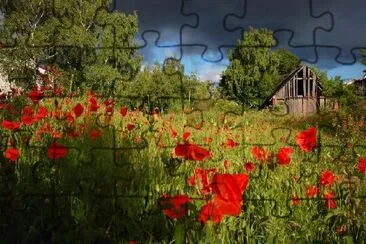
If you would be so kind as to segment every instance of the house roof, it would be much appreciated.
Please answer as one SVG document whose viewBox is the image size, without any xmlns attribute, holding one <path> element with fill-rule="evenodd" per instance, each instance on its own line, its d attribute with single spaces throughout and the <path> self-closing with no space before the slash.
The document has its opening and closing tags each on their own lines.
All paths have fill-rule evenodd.
<svg viewBox="0 0 366 244">
<path fill-rule="evenodd" d="M 264 107 L 268 106 L 272 98 L 287 82 L 297 73 L 302 69 L 305 67 L 309 67 L 307 65 L 303 64 L 301 64 L 300 67 L 297 68 L 290 73 L 276 88 L 271 94 L 271 95 L 267 97 L 265 101 L 260 105 L 259 109 L 263 109 Z M 322 88 L 321 84 L 318 85 Z M 319 77 L 317 77 L 317 80 L 319 80 Z"/>
</svg>

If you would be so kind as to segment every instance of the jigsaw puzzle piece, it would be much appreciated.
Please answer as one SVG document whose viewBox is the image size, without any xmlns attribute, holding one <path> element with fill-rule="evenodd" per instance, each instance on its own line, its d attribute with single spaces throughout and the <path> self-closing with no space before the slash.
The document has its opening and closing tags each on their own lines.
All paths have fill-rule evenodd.
<svg viewBox="0 0 366 244">
<path fill-rule="evenodd" d="M 196 20 L 194 25 L 185 25 L 182 31 L 182 46 L 191 48 L 192 47 L 200 47 L 202 50 L 201 58 L 207 62 L 219 62 L 224 59 L 224 57 L 227 53 L 227 48 L 235 46 L 235 41 L 240 38 L 239 33 L 232 33 L 228 32 L 225 26 L 225 21 L 227 14 L 234 12 L 242 6 L 242 0 L 232 0 L 226 1 L 216 0 L 212 1 L 204 0 L 183 0 L 183 14 L 194 16 Z M 215 36 L 225 36 L 225 43 L 214 38 Z M 215 19 L 211 17 L 215 15 Z M 213 38 L 208 38 L 209 36 Z"/>
<path fill-rule="evenodd" d="M 324 2 L 315 1 L 312 3 L 313 9 L 315 15 L 322 15 L 327 14 L 331 16 L 332 20 L 332 25 L 330 29 L 318 28 L 314 28 L 315 31 L 316 45 L 322 47 L 326 47 L 337 49 L 338 53 L 334 58 L 339 64 L 348 65 L 355 64 L 360 57 L 360 51 L 366 48 L 365 44 L 362 40 L 366 38 L 362 22 L 364 18 L 363 12 L 358 10 L 366 8 L 366 3 L 362 1 L 356 1 L 345 4 L 343 1 L 337 0 L 338 1 Z M 348 17 L 352 15 L 352 19 Z M 357 38 L 353 37 L 357 36 Z"/>
<path fill-rule="evenodd" d="M 325 14 L 319 15 L 315 15 L 313 12 L 312 0 L 292 1 L 288 0 L 272 1 L 274 2 L 247 0 L 242 3 L 242 11 L 241 15 L 230 14 L 225 21 L 225 25 L 228 30 L 233 32 L 239 30 L 243 32 L 248 30 L 249 27 L 260 28 L 266 27 L 276 32 L 287 32 L 292 34 L 290 41 L 293 46 L 301 45 L 307 45 L 305 46 L 315 45 L 314 34 L 314 29 L 320 27 L 330 29 L 332 22 L 323 20 Z M 303 22 L 306 18 L 308 20 L 308 24 L 304 30 Z M 263 16 L 263 18 L 258 18 L 258 16 Z"/>
<path fill-rule="evenodd" d="M 131 1 L 116 1 L 116 6 L 115 8 L 123 12 L 132 13 L 137 9 L 140 9 L 137 13 L 140 23 L 142 23 L 139 27 L 139 31 L 138 33 L 140 37 L 138 42 L 140 47 L 144 47 L 146 43 L 144 36 L 147 33 L 154 33 L 158 35 L 158 39 L 156 40 L 157 46 L 176 47 L 181 45 L 182 27 L 188 24 L 190 16 L 184 13 L 182 5 L 183 5 L 183 1 L 179 0 L 175 0 L 171 1 L 167 0 L 156 0 L 147 2 L 140 0 L 135 0 Z M 154 16 L 159 16 L 159 18 L 155 18 Z M 161 25 L 162 22 L 166 24 Z"/>
</svg>

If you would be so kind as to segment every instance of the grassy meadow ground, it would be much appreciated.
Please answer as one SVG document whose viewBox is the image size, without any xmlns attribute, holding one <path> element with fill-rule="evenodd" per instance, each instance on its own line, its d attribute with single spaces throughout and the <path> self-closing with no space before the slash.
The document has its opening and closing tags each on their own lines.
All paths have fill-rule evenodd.
<svg viewBox="0 0 366 244">
<path fill-rule="evenodd" d="M 2 205 L 1 229 L 3 241 L 74 243 L 173 243 L 241 243 L 315 243 L 361 243 L 366 240 L 365 165 L 364 159 L 366 155 L 365 125 L 342 113 L 330 113 L 326 115 L 297 118 L 268 111 L 248 111 L 239 116 L 240 109 L 234 106 L 216 106 L 202 110 L 191 110 L 172 112 L 165 114 L 146 114 L 117 103 L 110 106 L 114 112 L 112 116 L 103 100 L 90 95 L 82 99 L 59 99 L 56 109 L 53 100 L 31 103 L 26 110 L 24 104 L 9 108 L 6 104 L 2 108 L 2 139 L 1 178 Z M 296 139 L 299 134 L 310 128 L 316 128 L 316 146 L 308 151 L 301 150 Z M 203 216 L 204 208 L 215 196 L 242 192 L 241 198 L 232 201 L 230 197 L 215 210 Z M 228 184 L 236 175 L 248 178 L 248 182 L 238 190 L 235 184 Z M 216 174 L 227 177 L 226 185 L 215 188 L 212 183 Z M 185 145 L 195 145 L 191 159 L 183 156 L 177 145 L 186 153 Z M 239 206 L 241 212 L 234 211 Z"/>
</svg>

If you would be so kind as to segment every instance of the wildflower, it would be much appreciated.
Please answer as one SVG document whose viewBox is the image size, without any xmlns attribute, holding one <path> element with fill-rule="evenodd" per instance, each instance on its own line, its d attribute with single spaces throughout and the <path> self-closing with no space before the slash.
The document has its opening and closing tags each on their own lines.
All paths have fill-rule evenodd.
<svg viewBox="0 0 366 244">
<path fill-rule="evenodd" d="M 290 156 L 293 152 L 293 149 L 289 147 L 282 147 L 279 151 L 277 155 L 276 156 L 278 164 L 283 165 L 289 164 L 291 160 Z"/>
<path fill-rule="evenodd" d="M 184 141 L 187 141 L 189 137 L 191 134 L 191 132 L 187 131 L 185 132 L 184 132 L 182 137 Z"/>
<path fill-rule="evenodd" d="M 300 149 L 306 152 L 310 152 L 316 145 L 316 137 L 317 131 L 315 127 L 312 127 L 308 129 L 299 133 L 296 137 L 296 142 Z"/>
<path fill-rule="evenodd" d="M 190 202 L 191 202 L 191 200 L 188 196 L 184 195 L 177 195 L 173 197 L 167 194 L 164 194 L 161 199 L 160 203 L 163 209 L 164 214 L 169 217 L 173 219 L 177 219 L 182 217 L 187 214 L 188 210 L 186 204 Z"/>
<path fill-rule="evenodd" d="M 294 195 L 292 199 L 292 203 L 294 206 L 298 206 L 300 204 L 300 200 L 298 196 L 296 195 L 295 196 Z"/>
<path fill-rule="evenodd" d="M 20 125 L 20 123 L 18 122 L 16 122 L 5 120 L 2 123 L 2 127 L 9 130 L 15 130 L 19 129 Z"/>
<path fill-rule="evenodd" d="M 255 146 L 252 149 L 252 155 L 258 160 L 266 160 L 267 158 L 267 157 L 265 149 Z"/>
<path fill-rule="evenodd" d="M 313 197 L 317 196 L 319 191 L 317 187 L 312 185 L 308 185 L 307 188 L 306 192 L 306 196 L 309 198 L 313 198 Z"/>
<path fill-rule="evenodd" d="M 84 110 L 83 106 L 79 103 L 72 109 L 76 117 L 76 118 L 80 117 Z"/>
<path fill-rule="evenodd" d="M 29 97 L 35 105 L 36 104 L 44 97 L 43 91 L 35 89 L 34 89 L 29 93 Z"/>
<path fill-rule="evenodd" d="M 210 157 L 211 156 L 209 151 L 195 144 L 191 144 L 187 142 L 184 144 L 179 144 L 175 147 L 174 151 L 176 156 L 184 157 L 187 160 L 191 160 L 202 161 Z"/>
<path fill-rule="evenodd" d="M 128 111 L 128 107 L 122 107 L 120 108 L 120 112 L 123 118 L 124 117 L 126 116 Z"/>
<path fill-rule="evenodd" d="M 336 203 L 334 199 L 334 193 L 331 191 L 323 195 L 323 197 L 326 201 L 327 207 L 330 209 L 336 208 Z"/>
<path fill-rule="evenodd" d="M 223 142 L 221 146 L 224 146 L 230 148 L 234 148 L 238 146 L 238 143 L 231 139 L 232 138 L 227 138 L 226 142 L 224 144 Z"/>
<path fill-rule="evenodd" d="M 19 150 L 15 148 L 9 148 L 5 151 L 4 155 L 5 153 L 5 158 L 9 159 L 11 161 L 15 161 L 19 158 L 20 154 Z"/>
<path fill-rule="evenodd" d="M 23 124 L 28 126 L 33 124 L 33 122 L 35 122 L 34 118 L 31 116 L 27 115 L 23 115 L 21 118 Z"/>
<path fill-rule="evenodd" d="M 245 174 L 222 174 L 216 173 L 213 177 L 212 182 L 210 185 L 212 189 L 212 192 L 217 194 L 224 199 L 228 201 L 240 201 L 242 200 L 242 196 L 244 192 L 247 187 L 249 180 L 249 176 Z"/>
<path fill-rule="evenodd" d="M 254 163 L 250 162 L 246 162 L 248 163 L 245 163 L 244 167 L 246 170 L 246 171 L 250 173 L 251 172 L 255 170 L 255 166 Z"/>
<path fill-rule="evenodd" d="M 127 123 L 126 129 L 127 127 L 128 131 L 132 131 L 135 127 L 136 126 L 130 123 L 128 125 Z"/>
<path fill-rule="evenodd" d="M 49 148 L 48 151 L 48 157 L 53 160 L 58 159 L 64 158 L 66 155 L 68 151 L 67 148 L 62 145 L 56 143 L 52 143 Z"/>
<path fill-rule="evenodd" d="M 220 174 L 216 173 L 212 180 L 211 186 L 212 192 L 217 194 L 212 201 L 208 202 L 201 210 L 200 217 L 201 222 L 205 223 L 209 220 L 214 221 L 212 222 L 217 223 L 221 221 L 224 215 L 235 216 L 239 216 L 243 204 L 242 195 L 247 187 L 249 178 L 247 174 L 238 174 L 234 175 L 228 174 Z"/>
<path fill-rule="evenodd" d="M 356 167 L 359 172 L 365 174 L 366 174 L 366 157 L 362 157 L 364 158 L 359 158 L 358 162 Z"/>
<path fill-rule="evenodd" d="M 331 186 L 334 182 L 335 177 L 332 171 L 326 170 L 328 171 L 323 171 L 320 178 L 320 184 L 326 186 L 326 185 L 330 185 Z"/>
<path fill-rule="evenodd" d="M 42 106 L 43 107 L 39 107 L 38 112 L 34 117 L 35 121 L 38 121 L 46 117 L 47 117 L 48 113 L 47 108 Z"/>
</svg>

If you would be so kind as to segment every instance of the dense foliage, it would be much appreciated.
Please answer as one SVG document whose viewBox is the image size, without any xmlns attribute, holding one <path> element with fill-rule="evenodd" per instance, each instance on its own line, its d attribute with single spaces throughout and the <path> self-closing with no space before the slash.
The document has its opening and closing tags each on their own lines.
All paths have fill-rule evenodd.
<svg viewBox="0 0 366 244">
<path fill-rule="evenodd" d="M 109 12 L 110 0 L 84 1 L 75 1 L 71 0 L 59 1 L 17 0 L 19 1 L 1 1 L 0 9 L 4 16 L 4 21 L 0 29 L 0 41 L 2 45 L 0 52 L 0 58 L 7 63 L 2 67 L 10 79 L 23 86 L 32 86 L 34 82 L 34 73 L 36 65 L 44 65 L 51 64 L 67 74 L 67 79 L 62 80 L 68 84 L 58 84 L 68 91 L 71 87 L 75 88 L 81 86 L 100 90 L 104 88 L 113 90 L 113 82 L 120 82 L 131 79 L 140 68 L 141 58 L 136 55 L 136 49 L 134 45 L 134 36 L 137 32 L 137 16 L 116 12 Z"/>
</svg>

